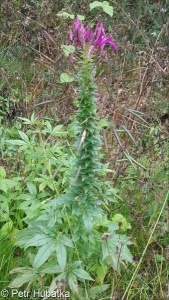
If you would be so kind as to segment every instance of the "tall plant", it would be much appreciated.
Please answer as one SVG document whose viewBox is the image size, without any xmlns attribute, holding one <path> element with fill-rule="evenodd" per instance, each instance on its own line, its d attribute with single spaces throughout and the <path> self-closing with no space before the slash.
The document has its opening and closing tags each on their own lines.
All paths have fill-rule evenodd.
<svg viewBox="0 0 169 300">
<path fill-rule="evenodd" d="M 100 293 L 109 287 L 108 285 L 102 285 L 109 267 L 111 267 L 118 272 L 120 272 L 120 265 L 125 261 L 132 262 L 132 257 L 128 247 L 131 243 L 126 235 L 115 232 L 120 228 L 118 217 L 117 222 L 112 219 L 111 213 L 108 220 L 107 215 L 103 208 L 109 201 L 116 202 L 115 190 L 108 181 L 105 180 L 102 175 L 108 171 L 107 166 L 101 163 L 101 159 L 100 150 L 102 145 L 101 141 L 99 121 L 97 113 L 97 101 L 98 95 L 96 87 L 94 83 L 93 62 L 93 52 L 106 56 L 104 48 L 107 43 L 116 51 L 116 46 L 112 40 L 112 36 L 106 36 L 104 28 L 101 22 L 97 24 L 95 31 L 89 26 L 85 29 L 82 23 L 77 19 L 75 19 L 74 26 L 74 30 L 70 29 L 69 34 L 71 43 L 79 49 L 81 54 L 81 58 L 79 62 L 79 76 L 80 86 L 78 90 L 79 94 L 76 100 L 78 109 L 75 118 L 75 134 L 76 138 L 74 167 L 72 167 L 74 174 L 70 172 L 70 186 L 60 195 L 55 199 L 50 200 L 43 204 L 43 210 L 37 218 L 29 219 L 28 228 L 21 231 L 17 236 L 18 240 L 16 244 L 23 245 L 25 249 L 30 248 L 32 254 L 30 262 L 31 266 L 27 271 L 27 275 L 24 274 L 26 268 L 20 268 L 18 271 L 23 273 L 11 282 L 10 287 L 14 288 L 18 287 L 27 282 L 30 286 L 33 275 L 36 289 L 44 274 L 55 274 L 49 288 L 51 292 L 55 290 L 56 286 L 56 281 L 66 281 L 73 293 L 84 298 L 84 290 L 80 293 L 78 281 L 93 280 L 91 276 L 95 277 L 101 286 Z M 85 299 L 89 299 L 91 294 L 93 298 L 92 289 L 87 290 L 85 284 Z M 43 287 L 49 283 L 44 279 Z M 124 224 L 128 225 L 126 220 L 123 217 Z M 17 269 L 12 272 L 18 272 Z"/>
<path fill-rule="evenodd" d="M 103 25 L 99 21 L 94 32 L 89 25 L 86 29 L 77 17 L 74 22 L 74 32 L 70 27 L 69 35 L 71 43 L 76 47 L 81 50 L 81 55 L 79 63 L 79 74 L 80 86 L 78 90 L 79 94 L 76 100 L 78 110 L 76 114 L 75 130 L 76 134 L 76 151 L 77 155 L 76 164 L 77 168 L 73 183 L 73 187 L 69 190 L 68 194 L 72 202 L 71 208 L 75 214 L 82 215 L 82 219 L 87 226 L 92 227 L 92 220 L 94 217 L 98 218 L 98 214 L 102 211 L 98 208 L 101 204 L 99 197 L 102 191 L 103 182 L 101 176 L 101 171 L 102 165 L 100 161 L 100 156 L 99 151 L 101 147 L 101 138 L 97 112 L 97 102 L 99 95 L 96 87 L 94 83 L 94 65 L 92 52 L 99 52 L 99 55 L 107 56 L 104 50 L 105 45 L 108 44 L 115 50 L 117 49 L 115 44 L 112 41 L 112 36 L 106 36 Z"/>
</svg>

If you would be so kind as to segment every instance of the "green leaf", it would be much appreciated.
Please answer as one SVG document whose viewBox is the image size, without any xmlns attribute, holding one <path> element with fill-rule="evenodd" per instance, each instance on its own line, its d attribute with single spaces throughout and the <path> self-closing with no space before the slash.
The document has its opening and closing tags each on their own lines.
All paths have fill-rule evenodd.
<svg viewBox="0 0 169 300">
<path fill-rule="evenodd" d="M 46 244 L 42 246 L 38 251 L 38 252 L 35 257 L 33 265 L 34 268 L 37 269 L 45 262 L 47 261 L 54 249 L 54 248 L 51 244 L 49 245 L 50 244 Z"/>
<path fill-rule="evenodd" d="M 84 223 L 85 229 L 89 231 L 92 229 L 93 223 L 93 217 L 88 214 L 84 214 L 82 218 Z"/>
<path fill-rule="evenodd" d="M 108 252 L 107 243 L 106 245 L 105 240 L 102 245 L 102 260 L 106 259 L 109 255 L 109 250 Z"/>
<path fill-rule="evenodd" d="M 90 9 L 91 10 L 97 7 L 102 7 L 102 2 L 98 1 L 96 1 L 92 2 L 90 5 L 89 3 Z"/>
<path fill-rule="evenodd" d="M 61 45 L 61 49 L 62 49 L 66 57 L 67 57 L 71 54 L 74 53 L 75 49 L 75 47 L 71 45 Z"/>
<path fill-rule="evenodd" d="M 159 254 L 156 254 L 155 257 L 155 259 L 157 263 L 161 263 L 162 261 L 166 261 L 164 256 Z"/>
<path fill-rule="evenodd" d="M 74 79 L 67 74 L 66 73 L 62 73 L 60 76 L 60 82 L 63 83 L 68 83 L 74 81 Z"/>
<path fill-rule="evenodd" d="M 32 183 L 27 183 L 27 187 L 31 195 L 35 196 L 37 194 L 37 190 L 35 185 Z"/>
<path fill-rule="evenodd" d="M 71 289 L 74 293 L 78 294 L 78 285 L 76 277 L 73 273 L 70 272 L 68 276 L 68 282 Z"/>
<path fill-rule="evenodd" d="M 51 134 L 52 130 L 52 126 L 50 122 L 48 121 L 46 121 L 45 124 L 47 127 L 48 132 L 50 132 Z"/>
<path fill-rule="evenodd" d="M 7 191 L 15 186 L 16 186 L 16 182 L 12 181 L 14 180 L 6 179 L 0 179 L 0 190 L 5 191 L 3 192 L 7 193 Z"/>
<path fill-rule="evenodd" d="M 60 131 L 63 126 L 62 125 L 58 125 L 55 127 L 54 128 L 51 133 L 52 136 L 61 136 L 67 134 L 67 132 L 65 131 Z"/>
<path fill-rule="evenodd" d="M 94 280 L 92 278 L 85 270 L 81 269 L 75 269 L 71 271 L 73 272 L 72 273 L 78 277 L 78 278 L 83 279 L 90 280 Z"/>
<path fill-rule="evenodd" d="M 0 236 L 4 238 L 5 237 L 10 233 L 13 227 L 13 223 L 11 219 L 10 221 L 7 222 L 1 227 L 0 232 Z"/>
<path fill-rule="evenodd" d="M 63 243 L 59 242 L 56 247 L 56 253 L 58 262 L 61 269 L 63 271 L 65 267 L 67 258 L 67 254 L 65 246 L 64 247 Z"/>
<path fill-rule="evenodd" d="M 61 242 L 66 246 L 70 247 L 74 247 L 73 246 L 72 240 L 64 235 L 61 237 Z"/>
<path fill-rule="evenodd" d="M 22 131 L 18 131 L 19 134 L 22 139 L 27 143 L 29 143 L 29 139 L 27 135 L 23 132 Z"/>
<path fill-rule="evenodd" d="M 41 271 L 42 273 L 51 274 L 56 274 L 61 272 L 60 266 L 58 265 L 54 265 L 50 266 L 46 268 Z"/>
<path fill-rule="evenodd" d="M 133 257 L 128 247 L 126 246 L 128 245 L 123 245 L 122 252 L 121 250 L 122 254 L 122 260 L 125 260 L 131 263 L 133 263 Z"/>
<path fill-rule="evenodd" d="M 27 144 L 23 141 L 21 140 L 8 140 L 6 141 L 8 144 L 20 146 L 25 145 Z"/>
<path fill-rule="evenodd" d="M 6 173 L 5 169 L 1 166 L 0 167 L 0 179 L 5 178 L 6 177 Z"/>
<path fill-rule="evenodd" d="M 52 239 L 51 237 L 47 235 L 42 233 L 43 234 L 38 234 L 33 237 L 26 242 L 24 246 L 25 249 L 31 246 L 42 246 L 46 244 L 50 245 L 53 241 L 53 237 Z"/>
<path fill-rule="evenodd" d="M 132 157 L 127 153 L 125 151 L 124 154 L 130 162 L 132 164 L 133 168 L 135 168 L 133 162 L 137 165 L 145 170 L 147 170 L 147 168 L 146 168 L 141 164 L 138 162 Z"/>
<path fill-rule="evenodd" d="M 74 19 L 74 15 L 70 14 L 66 12 L 61 12 L 57 14 L 58 16 L 65 17 L 69 17 L 70 19 Z"/>
<path fill-rule="evenodd" d="M 101 283 L 103 283 L 105 277 L 107 273 L 108 268 L 106 267 L 108 266 L 99 266 L 96 268 L 97 276 L 97 280 Z"/>
<path fill-rule="evenodd" d="M 39 234 L 43 231 L 41 230 L 40 229 L 36 227 L 37 228 L 30 227 L 32 228 L 27 228 L 17 232 L 17 240 L 16 244 L 19 245 L 25 245 L 28 241 L 28 240 L 32 238 L 37 234 Z"/>
<path fill-rule="evenodd" d="M 67 272 L 62 272 L 62 273 L 58 275 L 55 279 L 55 283 L 57 279 L 59 282 L 62 278 L 63 279 L 67 277 Z"/>
<path fill-rule="evenodd" d="M 113 262 L 113 266 L 118 273 L 120 273 L 120 266 L 122 262 L 123 261 L 127 261 L 131 263 L 133 262 L 132 255 L 128 247 L 128 245 L 132 244 L 132 243 L 126 235 L 115 234 L 111 236 L 107 239 L 106 247 L 107 246 L 109 254 L 108 254 L 111 259 L 112 262 L 109 262 L 112 264 Z"/>
<path fill-rule="evenodd" d="M 102 7 L 103 11 L 107 14 L 112 17 L 113 15 L 113 7 L 109 5 L 110 4 L 106 1 L 102 2 L 98 1 L 96 1 L 92 2 L 90 5 L 89 3 L 90 9 L 91 10 L 97 7 Z"/>
<path fill-rule="evenodd" d="M 33 281 L 33 283 L 36 279 L 37 275 L 32 272 L 33 271 L 30 271 L 26 272 L 27 273 L 20 275 L 22 276 L 19 276 L 12 281 L 8 286 L 8 287 L 13 288 L 18 288 L 22 286 L 24 284 L 30 281 Z"/>
<path fill-rule="evenodd" d="M 78 19 L 81 21 L 82 21 L 86 18 L 82 15 L 77 14 Z"/>
<path fill-rule="evenodd" d="M 91 299 L 95 300 L 93 299 L 98 299 L 98 295 L 102 293 L 110 287 L 110 284 L 101 284 L 103 285 L 99 285 L 92 287 L 89 291 L 89 295 L 91 298 Z"/>
<path fill-rule="evenodd" d="M 24 124 L 30 124 L 28 125 L 32 124 L 32 118 L 31 116 L 31 120 L 30 120 L 26 118 L 18 117 L 18 119 L 20 119 L 24 121 Z"/>
<path fill-rule="evenodd" d="M 46 181 L 42 182 L 39 186 L 39 191 L 41 191 L 47 186 L 47 182 Z"/>
<path fill-rule="evenodd" d="M 136 175 L 138 174 L 137 170 L 133 169 L 135 168 L 129 167 L 124 171 L 129 174 Z"/>
<path fill-rule="evenodd" d="M 108 5 L 110 4 L 106 1 L 104 1 L 102 5 L 102 7 L 105 13 L 106 13 L 110 16 L 112 17 L 113 15 L 113 7 Z"/>
<path fill-rule="evenodd" d="M 0 200 L 1 198 L 0 213 L 0 222 L 10 221 L 9 220 L 9 211 L 8 198 L 5 197 L 1 195 L 1 196 Z"/>
<path fill-rule="evenodd" d="M 120 214 L 116 214 L 112 219 L 112 221 L 116 223 L 121 224 L 120 226 L 119 224 L 120 229 L 124 230 L 131 229 L 131 226 L 129 222 L 127 222 L 127 221 L 124 217 L 124 216 Z"/>
<path fill-rule="evenodd" d="M 110 222 L 109 224 L 108 231 L 110 233 L 115 233 L 113 232 L 119 229 L 119 225 L 118 224 L 114 222 Z"/>
</svg>

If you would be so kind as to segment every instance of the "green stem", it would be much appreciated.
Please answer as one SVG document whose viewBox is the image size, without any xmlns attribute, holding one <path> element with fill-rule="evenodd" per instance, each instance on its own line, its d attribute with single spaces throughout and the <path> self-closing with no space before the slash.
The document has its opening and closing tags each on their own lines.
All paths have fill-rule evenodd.
<svg viewBox="0 0 169 300">
<path fill-rule="evenodd" d="M 81 81 L 81 85 L 79 89 L 80 94 L 77 99 L 77 103 L 78 109 L 76 116 L 77 122 L 76 135 L 77 151 L 77 159 L 76 163 L 77 167 L 77 171 L 75 176 L 74 187 L 74 191 L 76 191 L 76 195 L 84 196 L 83 199 L 85 198 L 85 202 L 91 201 L 91 195 L 95 192 L 98 181 L 97 177 L 98 177 L 100 167 L 99 160 L 99 156 L 98 152 L 101 147 L 101 139 L 98 126 L 97 105 L 97 100 L 94 96 L 97 92 L 95 85 L 93 83 L 94 79 L 92 74 L 93 66 L 92 59 L 86 59 L 86 51 L 82 55 L 81 70 L 79 76 Z"/>
</svg>

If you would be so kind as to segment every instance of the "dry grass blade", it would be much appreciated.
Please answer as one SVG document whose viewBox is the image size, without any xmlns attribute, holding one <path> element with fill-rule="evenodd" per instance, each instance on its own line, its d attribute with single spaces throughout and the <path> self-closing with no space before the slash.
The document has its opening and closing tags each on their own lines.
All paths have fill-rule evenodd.
<svg viewBox="0 0 169 300">
<path fill-rule="evenodd" d="M 132 114 L 134 116 L 139 119 L 146 124 L 149 125 L 147 121 L 145 121 L 139 114 L 141 113 L 135 110 L 129 109 L 124 108 L 126 109 L 125 110 Z"/>
<path fill-rule="evenodd" d="M 126 157 L 135 169 L 134 163 L 135 164 L 144 169 L 145 170 L 147 170 L 145 167 L 138 162 L 132 157 L 127 153 L 125 151 L 124 153 Z"/>
<path fill-rule="evenodd" d="M 128 129 L 123 125 L 121 126 L 129 136 L 135 145 L 137 146 L 137 144 L 134 138 Z"/>
<path fill-rule="evenodd" d="M 114 133 L 116 139 L 122 151 L 124 152 L 124 148 L 120 140 L 116 130 L 113 126 L 112 129 Z"/>
</svg>

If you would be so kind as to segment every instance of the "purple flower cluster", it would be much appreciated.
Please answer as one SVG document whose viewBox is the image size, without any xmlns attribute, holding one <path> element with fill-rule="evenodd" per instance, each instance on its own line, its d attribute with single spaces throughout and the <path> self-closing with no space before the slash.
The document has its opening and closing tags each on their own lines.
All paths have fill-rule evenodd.
<svg viewBox="0 0 169 300">
<path fill-rule="evenodd" d="M 117 50 L 117 46 L 112 41 L 113 37 L 111 36 L 106 36 L 104 28 L 102 23 L 98 22 L 96 26 L 95 30 L 93 33 L 91 26 L 88 26 L 85 30 L 85 28 L 78 18 L 76 18 L 74 22 L 74 34 L 71 28 L 69 30 L 69 36 L 71 43 L 75 45 L 76 47 L 81 48 L 85 46 L 85 45 L 89 45 L 87 53 L 87 58 L 89 57 L 92 50 L 95 49 L 100 49 L 101 51 L 102 52 L 106 44 L 109 44 L 113 50 Z"/>
</svg>

